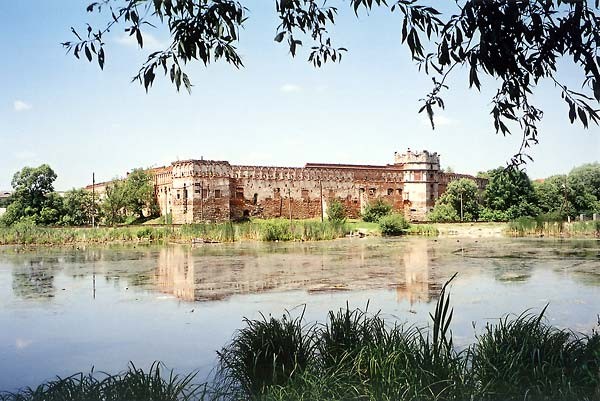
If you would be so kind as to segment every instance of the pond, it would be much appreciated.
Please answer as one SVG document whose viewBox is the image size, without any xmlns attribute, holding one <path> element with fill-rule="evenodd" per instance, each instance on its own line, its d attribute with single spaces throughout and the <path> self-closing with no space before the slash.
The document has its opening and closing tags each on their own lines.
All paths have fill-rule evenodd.
<svg viewBox="0 0 600 401">
<path fill-rule="evenodd" d="M 92 369 L 115 373 L 125 369 L 130 360 L 144 369 L 157 359 L 179 372 L 198 370 L 198 378 L 205 378 L 216 365 L 216 353 L 243 324 L 242 317 L 259 318 L 261 313 L 280 317 L 285 309 L 298 316 L 305 306 L 306 322 L 323 321 L 328 310 L 349 306 L 378 311 L 390 322 L 398 321 L 423 326 L 427 324 L 441 286 L 457 271 L 459 276 L 451 284 L 451 298 L 454 309 L 453 331 L 455 344 L 460 347 L 468 345 L 487 323 L 510 313 L 518 314 L 529 308 L 537 314 L 549 303 L 546 316 L 552 324 L 587 333 L 597 326 L 600 309 L 600 240 L 408 238 L 394 239 L 367 238 L 305 243 L 261 243 L 207 244 L 199 246 L 151 246 L 19 249 L 12 247 L 0 248 L 0 390 L 14 390 L 23 386 L 36 385 L 47 379 Z"/>
</svg>

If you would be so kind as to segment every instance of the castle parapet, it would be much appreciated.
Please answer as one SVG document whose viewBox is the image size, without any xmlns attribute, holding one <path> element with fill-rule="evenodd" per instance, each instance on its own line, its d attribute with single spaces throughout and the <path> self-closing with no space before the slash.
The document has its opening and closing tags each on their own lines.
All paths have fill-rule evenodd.
<svg viewBox="0 0 600 401">
<path fill-rule="evenodd" d="M 190 160 L 176 161 L 172 163 L 172 172 L 173 178 L 192 177 L 229 177 L 231 173 L 231 166 L 228 161 L 200 160 L 196 160 L 192 159 Z"/>
<path fill-rule="evenodd" d="M 407 152 L 401 154 L 396 151 L 394 155 L 394 161 L 396 165 L 403 165 L 405 169 L 412 169 L 416 168 L 421 169 L 436 170 L 440 170 L 440 158 L 437 152 L 430 153 L 426 150 L 419 152 L 408 149 Z"/>
</svg>

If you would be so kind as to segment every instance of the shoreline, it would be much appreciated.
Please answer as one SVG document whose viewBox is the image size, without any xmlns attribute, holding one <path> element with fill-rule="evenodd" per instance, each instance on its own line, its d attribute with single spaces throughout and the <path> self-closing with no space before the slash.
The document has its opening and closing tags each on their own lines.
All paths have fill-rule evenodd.
<svg viewBox="0 0 600 401">
<path fill-rule="evenodd" d="M 283 220 L 262 220 L 240 223 L 209 223 L 186 225 L 146 225 L 111 227 L 47 227 L 26 225 L 0 228 L 0 245 L 39 246 L 65 246 L 129 244 L 200 244 L 231 243 L 244 241 L 265 242 L 299 242 L 382 236 L 379 227 L 374 223 L 365 223 L 361 221 L 349 221 L 345 223 L 334 223 L 309 220 L 295 220 L 291 222 Z M 597 227 L 600 222 L 579 222 L 562 224 L 559 231 L 553 226 L 521 228 L 510 226 L 514 223 L 466 222 L 468 223 L 412 223 L 404 235 L 436 238 L 554 238 L 589 239 L 600 238 Z"/>
</svg>

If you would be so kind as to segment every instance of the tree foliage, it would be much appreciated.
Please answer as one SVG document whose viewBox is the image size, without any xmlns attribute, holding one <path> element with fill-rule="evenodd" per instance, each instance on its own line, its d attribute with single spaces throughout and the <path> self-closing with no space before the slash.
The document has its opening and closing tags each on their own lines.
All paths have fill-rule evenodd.
<svg viewBox="0 0 600 401">
<path fill-rule="evenodd" d="M 501 0 L 495 1 L 457 0 L 455 9 L 443 14 L 423 0 L 351 0 L 347 2 L 357 15 L 376 7 L 389 9 L 391 13 L 400 15 L 401 43 L 406 46 L 422 71 L 432 77 L 433 89 L 424 97 L 420 112 L 426 112 L 434 128 L 434 109 L 444 107 L 442 92 L 447 89 L 448 77 L 457 71 L 467 69 L 469 87 L 481 88 L 482 76 L 488 76 L 498 83 L 497 92 L 491 100 L 491 115 L 496 132 L 506 135 L 519 126 L 523 136 L 522 144 L 512 160 L 514 164 L 524 163 L 527 148 L 538 141 L 538 123 L 544 114 L 532 101 L 534 90 L 541 80 L 548 79 L 557 86 L 566 105 L 571 123 L 578 119 L 585 128 L 600 120 L 597 108 L 600 101 L 600 14 L 598 10 L 600 1 L 532 0 Z M 150 54 L 134 79 L 149 90 L 160 71 L 179 89 L 183 87 L 190 91 L 192 86 L 189 76 L 182 70 L 188 62 L 199 61 L 205 65 L 220 59 L 239 68 L 243 63 L 236 47 L 241 31 L 248 17 L 248 10 L 240 0 L 99 0 L 88 5 L 87 11 L 100 13 L 106 17 L 105 23 L 96 28 L 88 24 L 85 33 L 71 27 L 75 39 L 62 43 L 75 57 L 95 60 L 102 69 L 106 61 L 105 36 L 120 25 L 143 49 L 145 32 L 156 25 L 167 24 L 171 41 L 165 49 Z M 327 29 L 335 23 L 338 9 L 330 4 L 345 4 L 339 0 L 275 0 L 275 11 L 280 21 L 273 40 L 287 44 L 292 57 L 297 56 L 300 46 L 309 45 L 308 61 L 318 68 L 328 61 L 339 62 L 346 48 L 334 46 Z M 557 61 L 563 57 L 569 57 L 581 72 L 582 90 L 578 93 L 557 79 Z"/>
<path fill-rule="evenodd" d="M 64 212 L 61 219 L 61 224 L 69 226 L 77 226 L 90 225 L 92 222 L 92 216 L 98 208 L 94 206 L 92 199 L 92 194 L 88 191 L 84 189 L 73 189 L 66 192 L 63 198 Z"/>
<path fill-rule="evenodd" d="M 479 190 L 477 185 L 473 180 L 466 178 L 462 178 L 449 183 L 446 190 L 439 198 L 435 205 L 448 205 L 455 211 L 459 221 L 460 220 L 462 207 L 463 220 L 468 221 L 477 220 L 479 213 Z M 443 209 L 434 210 L 433 217 L 438 217 L 438 212 L 441 219 L 444 215 L 448 218 L 454 215 Z"/>
<path fill-rule="evenodd" d="M 523 216 L 535 216 L 540 213 L 537 204 L 537 199 L 531 181 L 525 172 L 514 169 L 506 169 L 501 167 L 489 172 L 490 179 L 488 184 L 484 193 L 484 205 L 491 211 L 501 211 L 505 213 L 506 219 L 513 219 Z"/>
<path fill-rule="evenodd" d="M 134 169 L 127 177 L 124 182 L 123 190 L 125 199 L 125 206 L 129 214 L 135 217 L 140 218 L 144 217 L 144 211 L 149 216 L 157 213 L 154 194 L 154 184 L 151 176 L 145 169 Z"/>
<path fill-rule="evenodd" d="M 3 224 L 10 225 L 22 220 L 29 220 L 36 224 L 57 224 L 60 220 L 62 213 L 62 199 L 54 191 L 53 184 L 57 176 L 50 166 L 44 164 L 37 167 L 25 167 L 14 175 L 11 183 L 14 191 L 11 197 L 11 202 L 2 218 Z"/>
<path fill-rule="evenodd" d="M 145 169 L 135 169 L 124 179 L 115 179 L 107 185 L 104 198 L 101 204 L 101 210 L 103 214 L 105 224 L 112 225 L 124 223 L 128 219 L 134 221 L 142 218 L 146 216 L 153 216 L 159 213 L 154 194 L 154 187 L 151 175 Z"/>
<path fill-rule="evenodd" d="M 127 198 L 123 181 L 116 179 L 106 186 L 104 197 L 101 204 L 101 211 L 104 217 L 104 223 L 108 225 L 116 225 L 124 222 L 126 218 L 126 212 Z"/>
</svg>

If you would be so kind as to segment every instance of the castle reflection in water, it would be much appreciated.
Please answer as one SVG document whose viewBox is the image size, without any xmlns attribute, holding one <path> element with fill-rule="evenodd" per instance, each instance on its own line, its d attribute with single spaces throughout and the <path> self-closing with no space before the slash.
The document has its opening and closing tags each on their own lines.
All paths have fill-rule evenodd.
<svg viewBox="0 0 600 401">
<path fill-rule="evenodd" d="M 254 294 L 268 291 L 275 292 L 302 290 L 309 293 L 358 290 L 387 289 L 396 291 L 398 302 L 407 301 L 411 304 L 435 300 L 441 286 L 440 278 L 436 277 L 431 263 L 436 259 L 436 249 L 427 241 L 410 241 L 403 244 L 401 250 L 382 249 L 356 240 L 356 246 L 339 248 L 334 245 L 324 248 L 314 244 L 294 244 L 279 246 L 260 246 L 228 250 L 220 245 L 202 245 L 198 248 L 180 247 L 164 247 L 160 251 L 153 279 L 155 288 L 164 293 L 171 294 L 184 301 L 201 301 L 220 300 L 238 294 Z"/>
</svg>

